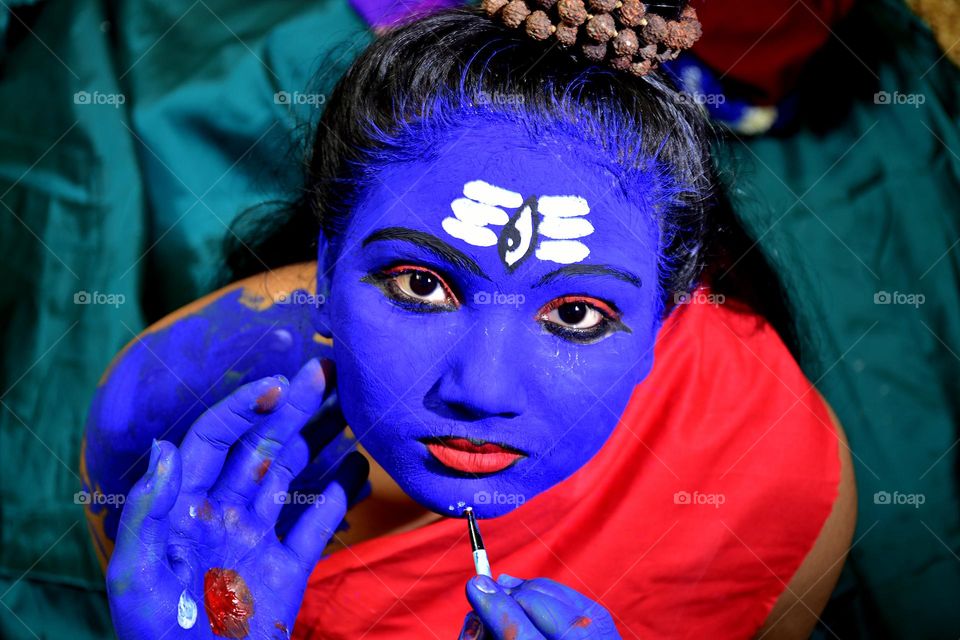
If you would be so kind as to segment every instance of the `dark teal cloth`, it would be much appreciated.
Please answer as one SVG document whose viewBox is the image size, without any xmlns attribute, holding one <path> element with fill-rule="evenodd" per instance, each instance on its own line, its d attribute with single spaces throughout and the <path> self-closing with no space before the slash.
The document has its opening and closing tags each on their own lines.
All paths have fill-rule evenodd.
<svg viewBox="0 0 960 640">
<path fill-rule="evenodd" d="M 369 40 L 369 33 L 345 2 L 185 0 L 126 2 L 59 0 L 21 9 L 29 28 L 8 19 L 0 68 L 0 293 L 2 356 L 0 375 L 0 638 L 101 638 L 111 634 L 101 577 L 74 494 L 79 489 L 78 464 L 85 411 L 99 377 L 113 355 L 149 322 L 210 290 L 222 268 L 221 241 L 239 211 L 289 193 L 299 179 L 297 142 L 316 113 L 313 105 Z M 802 329 L 803 366 L 838 412 L 852 443 L 858 475 L 861 517 L 853 555 L 827 617 L 823 637 L 956 637 L 960 631 L 960 513 L 957 492 L 960 326 L 958 73 L 937 49 L 927 29 L 896 0 L 862 3 L 803 90 L 807 113 L 796 130 L 780 137 L 726 142 L 732 195 L 739 212 L 784 277 Z M 875 91 L 924 95 L 922 107 L 875 104 Z M 924 495 L 921 508 L 874 502 L 876 492 Z M 875 294 L 924 294 L 922 306 L 874 304 Z M 93 298 L 120 304 L 79 304 Z"/>
</svg>

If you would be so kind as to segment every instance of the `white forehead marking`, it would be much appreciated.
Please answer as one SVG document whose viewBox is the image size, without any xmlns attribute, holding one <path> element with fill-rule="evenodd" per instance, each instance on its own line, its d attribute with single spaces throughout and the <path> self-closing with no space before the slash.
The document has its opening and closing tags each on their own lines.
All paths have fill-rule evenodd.
<svg viewBox="0 0 960 640">
<path fill-rule="evenodd" d="M 503 207 L 518 208 L 522 206 L 523 200 L 521 194 L 498 187 L 481 180 L 475 180 L 465 184 L 463 190 L 464 195 L 468 198 L 484 204 Z"/>
<path fill-rule="evenodd" d="M 441 225 L 446 233 L 473 246 L 486 247 L 496 246 L 501 239 L 501 233 L 520 233 L 520 239 L 533 236 L 533 230 L 493 230 L 490 226 L 509 226 L 511 219 L 524 205 L 524 195 L 479 180 L 464 183 L 463 197 L 451 201 L 452 215 L 443 219 Z M 537 196 L 536 210 L 539 220 L 536 231 L 540 243 L 533 252 L 537 259 L 563 264 L 579 263 L 590 254 L 589 248 L 578 239 L 591 235 L 595 230 L 592 224 L 582 217 L 590 213 L 589 203 L 583 197 L 574 195 Z M 512 250 L 500 248 L 507 252 L 502 257 L 509 267 L 525 256 L 516 256 L 511 263 Z"/>
<path fill-rule="evenodd" d="M 443 219 L 441 224 L 443 229 L 450 235 L 474 246 L 493 246 L 497 244 L 497 234 L 484 226 L 477 226 L 466 223 L 457 218 L 448 217 Z"/>
<path fill-rule="evenodd" d="M 570 240 L 553 240 L 549 241 L 542 241 L 535 252 L 536 257 L 541 260 L 545 260 L 563 264 L 570 264 L 580 262 L 586 258 L 590 252 L 586 245 L 578 241 Z"/>
<path fill-rule="evenodd" d="M 563 240 L 581 238 L 591 234 L 595 230 L 590 222 L 582 218 L 574 218 L 544 217 L 540 222 L 538 230 L 540 234 L 549 238 L 559 240 Z"/>
<path fill-rule="evenodd" d="M 509 215 L 501 208 L 482 203 L 466 198 L 458 198 L 451 203 L 451 208 L 456 217 L 463 222 L 477 226 L 484 226 L 488 224 L 503 225 L 507 224 L 509 220 Z"/>
<path fill-rule="evenodd" d="M 587 215 L 590 210 L 587 201 L 583 198 L 579 196 L 540 196 L 538 199 L 538 210 L 540 214 L 545 216 L 568 217 Z"/>
</svg>

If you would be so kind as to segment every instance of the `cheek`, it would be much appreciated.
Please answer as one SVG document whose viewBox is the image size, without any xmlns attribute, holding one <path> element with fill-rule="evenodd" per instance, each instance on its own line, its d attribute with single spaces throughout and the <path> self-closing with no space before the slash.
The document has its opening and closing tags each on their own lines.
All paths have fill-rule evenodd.
<svg viewBox="0 0 960 640">
<path fill-rule="evenodd" d="M 331 322 L 334 334 L 334 356 L 338 371 L 338 386 L 345 415 L 352 426 L 363 427 L 384 419 L 389 411 L 395 412 L 404 407 L 414 409 L 422 404 L 422 398 L 432 381 L 430 369 L 442 360 L 447 347 L 456 337 L 450 322 L 435 316 L 417 317 L 388 303 L 377 289 L 361 284 L 351 287 L 343 287 L 332 303 Z"/>
<path fill-rule="evenodd" d="M 625 336 L 620 345 L 594 345 L 571 352 L 568 357 L 577 364 L 566 368 L 558 364 L 551 384 L 543 385 L 538 403 L 544 423 L 550 425 L 549 437 L 553 443 L 543 463 L 556 473 L 571 472 L 583 464 L 602 447 L 616 426 L 628 402 L 634 387 L 648 374 L 652 364 L 652 354 L 647 358 L 648 345 L 627 345 L 635 340 L 634 336 Z"/>
</svg>

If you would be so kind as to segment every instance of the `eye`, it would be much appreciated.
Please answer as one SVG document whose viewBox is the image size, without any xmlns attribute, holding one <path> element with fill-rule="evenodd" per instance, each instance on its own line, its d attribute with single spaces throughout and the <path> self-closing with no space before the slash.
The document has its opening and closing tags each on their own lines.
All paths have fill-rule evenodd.
<svg viewBox="0 0 960 640">
<path fill-rule="evenodd" d="M 629 328 L 620 321 L 620 313 L 613 304 L 587 296 L 563 296 L 548 303 L 537 313 L 536 318 L 548 331 L 571 342 L 589 344 L 597 342 L 618 330 L 629 332 Z"/>
<path fill-rule="evenodd" d="M 459 308 L 460 302 L 442 276 L 428 268 L 416 265 L 399 265 L 370 275 L 362 279 L 380 287 L 386 296 L 397 303 L 417 311 L 447 311 Z"/>
</svg>

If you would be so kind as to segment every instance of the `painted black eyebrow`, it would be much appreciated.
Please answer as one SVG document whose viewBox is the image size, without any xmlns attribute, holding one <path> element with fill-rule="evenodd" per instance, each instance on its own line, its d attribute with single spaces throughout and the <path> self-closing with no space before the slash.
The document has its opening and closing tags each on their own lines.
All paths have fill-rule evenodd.
<svg viewBox="0 0 960 640">
<path fill-rule="evenodd" d="M 581 275 L 609 275 L 629 283 L 637 287 L 642 287 L 642 280 L 637 276 L 629 272 L 619 269 L 602 265 L 569 265 L 550 272 L 541 277 L 533 286 L 537 287 L 541 286 L 561 277 Z"/>
<path fill-rule="evenodd" d="M 466 269 L 472 273 L 488 280 L 490 279 L 473 259 L 437 237 L 428 233 L 402 227 L 387 227 L 373 232 L 366 237 L 362 243 L 363 248 L 376 241 L 402 241 L 414 244 L 427 250 L 448 263 Z"/>
</svg>

